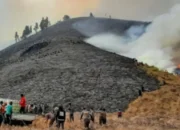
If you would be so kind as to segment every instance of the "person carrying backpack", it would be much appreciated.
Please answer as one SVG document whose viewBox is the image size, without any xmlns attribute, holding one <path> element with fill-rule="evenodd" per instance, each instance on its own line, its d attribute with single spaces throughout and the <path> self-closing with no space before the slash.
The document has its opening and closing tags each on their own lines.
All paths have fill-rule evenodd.
<svg viewBox="0 0 180 130">
<path fill-rule="evenodd" d="M 66 113 L 63 107 L 64 106 L 59 106 L 59 109 L 56 116 L 57 127 L 59 130 L 61 125 L 62 127 L 63 130 L 64 128 L 64 123 L 66 119 Z"/>
</svg>

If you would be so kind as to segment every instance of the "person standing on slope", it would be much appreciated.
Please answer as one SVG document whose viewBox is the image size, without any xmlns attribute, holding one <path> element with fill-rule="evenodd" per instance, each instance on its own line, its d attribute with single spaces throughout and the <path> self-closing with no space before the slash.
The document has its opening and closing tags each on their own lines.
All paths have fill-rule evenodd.
<svg viewBox="0 0 180 130">
<path fill-rule="evenodd" d="M 69 113 L 69 117 L 71 123 L 73 121 L 74 123 L 74 109 L 72 107 L 71 103 L 69 103 L 69 108 L 68 106 Z"/>
<path fill-rule="evenodd" d="M 122 111 L 119 109 L 117 116 L 118 114 L 118 118 L 121 118 L 122 116 Z"/>
<path fill-rule="evenodd" d="M 12 106 L 13 102 L 11 102 L 7 105 L 6 110 L 6 115 L 5 113 L 6 119 L 6 124 L 7 124 L 11 125 L 11 121 L 13 112 L 13 110 Z"/>
<path fill-rule="evenodd" d="M 82 120 L 84 120 L 84 125 L 85 129 L 90 129 L 89 126 L 91 119 L 92 119 L 89 111 L 85 108 L 83 108 L 83 110 L 81 114 L 80 120 L 84 119 Z"/>
<path fill-rule="evenodd" d="M 62 127 L 63 130 L 64 128 L 64 123 L 66 119 L 66 113 L 63 107 L 61 106 L 60 106 L 56 116 L 57 127 L 59 130 L 61 125 Z"/>
<path fill-rule="evenodd" d="M 2 124 L 4 119 L 3 110 L 3 101 L 1 101 L 0 104 L 0 127 L 1 125 Z"/>
<path fill-rule="evenodd" d="M 104 108 L 100 110 L 99 120 L 99 124 L 102 125 L 106 125 L 107 120 L 106 117 L 106 110 Z"/>
<path fill-rule="evenodd" d="M 95 113 L 93 108 L 91 108 L 90 111 L 91 119 L 94 124 L 95 121 Z"/>
<path fill-rule="evenodd" d="M 25 113 L 26 103 L 26 99 L 24 95 L 22 94 L 21 93 L 21 98 L 19 103 L 20 107 L 20 113 Z"/>
</svg>

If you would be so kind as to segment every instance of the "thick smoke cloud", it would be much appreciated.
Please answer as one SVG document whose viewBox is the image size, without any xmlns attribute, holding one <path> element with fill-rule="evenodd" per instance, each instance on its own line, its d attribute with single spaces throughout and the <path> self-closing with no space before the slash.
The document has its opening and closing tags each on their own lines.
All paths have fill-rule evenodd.
<svg viewBox="0 0 180 130">
<path fill-rule="evenodd" d="M 146 63 L 150 65 L 153 65 L 163 70 L 167 70 L 170 72 L 172 72 L 176 66 L 175 62 L 173 60 L 175 56 L 174 49 L 175 48 L 179 45 L 180 41 L 180 5 L 177 5 L 168 13 L 160 16 L 155 19 L 154 20 L 151 25 L 150 24 L 147 28 L 143 28 L 145 29 L 145 33 L 142 35 L 138 35 L 139 32 L 143 29 L 142 26 L 136 27 L 132 27 L 126 31 L 127 36 L 119 36 L 112 34 L 103 34 L 94 36 L 88 39 L 86 39 L 86 42 L 102 49 L 132 58 L 136 58 L 138 61 Z"/>
</svg>

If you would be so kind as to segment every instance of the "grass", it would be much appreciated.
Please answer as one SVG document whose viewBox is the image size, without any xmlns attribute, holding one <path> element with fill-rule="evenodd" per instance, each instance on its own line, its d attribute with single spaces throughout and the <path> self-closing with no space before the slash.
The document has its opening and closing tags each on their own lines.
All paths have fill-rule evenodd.
<svg viewBox="0 0 180 130">
<path fill-rule="evenodd" d="M 162 84 L 161 88 L 158 90 L 151 92 L 144 93 L 142 97 L 140 97 L 136 100 L 130 104 L 126 112 L 125 113 L 125 117 L 140 116 L 155 116 L 174 117 L 178 115 L 180 115 L 180 77 L 176 76 L 165 71 L 161 71 L 154 67 L 153 67 L 145 65 L 141 66 L 138 66 L 147 72 L 147 74 L 152 76 L 156 78 L 161 82 L 165 81 L 165 84 Z"/>
</svg>

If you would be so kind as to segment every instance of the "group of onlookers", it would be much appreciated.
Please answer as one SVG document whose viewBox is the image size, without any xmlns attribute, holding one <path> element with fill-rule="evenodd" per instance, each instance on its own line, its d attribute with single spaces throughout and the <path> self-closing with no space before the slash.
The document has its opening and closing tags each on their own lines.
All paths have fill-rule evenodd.
<svg viewBox="0 0 180 130">
<path fill-rule="evenodd" d="M 66 112 L 63 107 L 64 106 L 60 106 L 54 105 L 54 106 L 51 112 L 45 114 L 47 121 L 50 120 L 49 125 L 51 128 L 55 121 L 56 123 L 56 127 L 59 129 L 61 125 L 62 129 L 64 129 L 64 124 L 66 120 Z M 13 102 L 6 103 L 6 102 L 1 101 L 0 104 L 0 126 L 2 123 L 11 125 L 11 121 L 13 112 Z M 21 93 L 21 98 L 19 102 L 20 110 L 18 111 L 22 114 L 27 113 L 31 113 L 38 114 L 38 113 L 35 112 L 37 111 L 41 112 L 39 114 L 44 114 L 45 110 L 45 105 L 39 105 L 39 107 L 35 105 L 26 105 L 26 99 L 24 95 L 22 94 Z M 95 121 L 95 110 L 94 112 L 93 108 L 89 109 L 83 108 L 83 109 L 80 116 L 80 121 L 81 119 L 84 123 L 84 127 L 88 129 L 89 129 L 89 126 L 90 122 L 94 123 Z M 102 108 L 98 111 L 99 115 L 99 124 L 102 125 L 106 124 L 107 120 L 106 111 L 104 108 Z M 74 116 L 74 112 L 75 112 L 70 102 L 68 106 L 69 118 L 70 122 L 72 122 L 75 120 Z M 119 110 L 118 114 L 118 118 L 120 118 L 122 116 L 122 112 Z"/>
<path fill-rule="evenodd" d="M 0 126 L 2 123 L 11 125 L 11 121 L 13 112 L 13 103 L 11 100 L 9 103 L 1 101 L 0 104 Z M 22 113 L 25 113 L 26 101 L 26 99 L 23 94 L 21 94 L 21 98 L 19 103 L 20 107 L 20 111 L 18 112 Z"/>
<path fill-rule="evenodd" d="M 13 110 L 12 108 L 13 102 L 9 102 L 8 104 L 5 102 L 1 101 L 0 104 L 0 125 L 3 123 L 7 124 L 11 124 L 11 121 Z"/>
<path fill-rule="evenodd" d="M 56 127 L 59 129 L 61 125 L 62 129 L 64 129 L 64 124 L 66 120 L 66 112 L 63 107 L 64 106 L 54 106 L 51 112 L 50 112 L 45 115 L 47 122 L 49 119 L 49 127 L 52 127 L 54 123 L 55 121 L 56 123 Z M 85 108 L 83 108 L 83 109 L 80 116 L 80 120 L 83 121 L 84 127 L 85 129 L 89 129 L 90 122 L 94 123 L 95 121 L 95 114 L 96 114 L 94 110 L 92 109 L 94 108 L 89 109 L 89 110 Z M 103 108 L 102 108 L 96 113 L 99 113 L 99 124 L 101 125 L 105 125 L 107 122 L 106 110 Z M 71 122 L 75 122 L 73 121 L 77 119 L 74 118 L 74 110 L 70 102 L 68 106 L 69 120 Z M 119 109 L 118 115 L 117 115 L 119 119 L 122 115 L 122 113 Z"/>
</svg>

